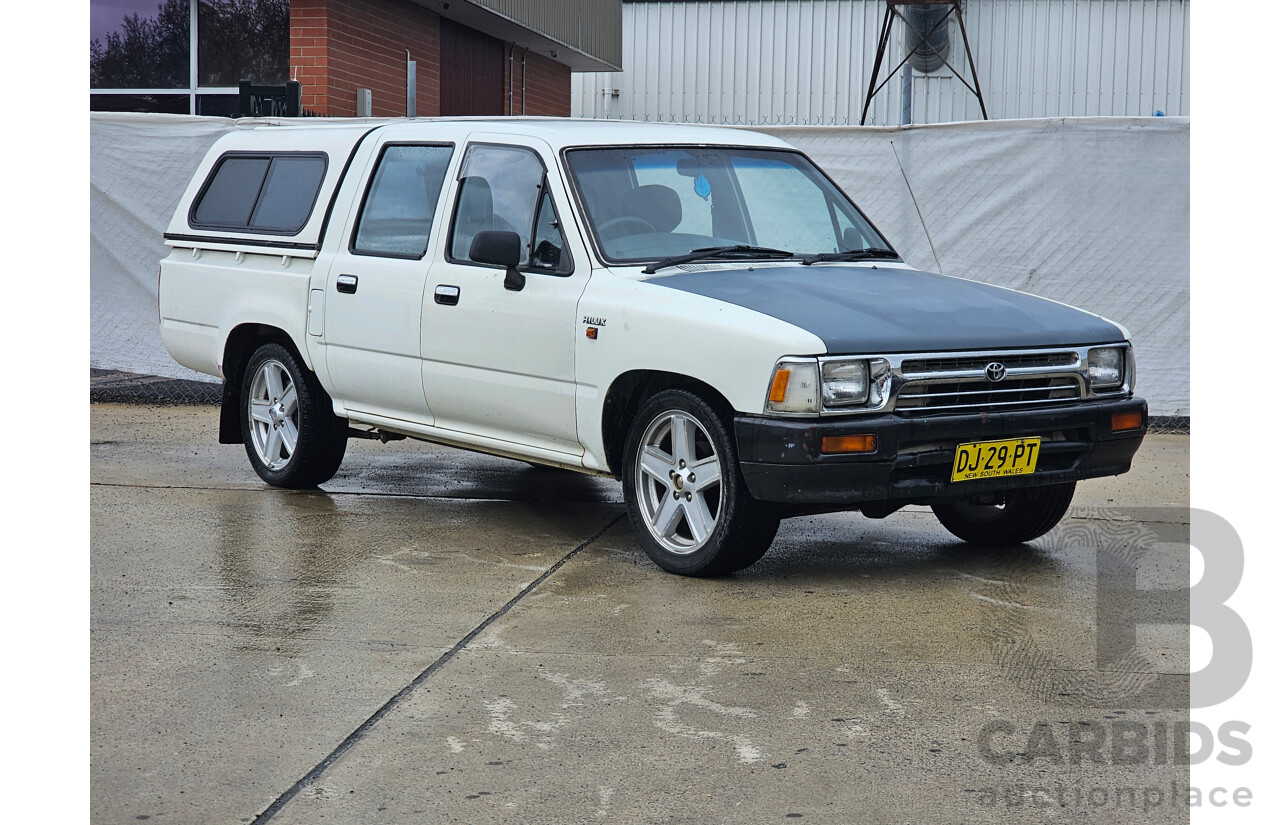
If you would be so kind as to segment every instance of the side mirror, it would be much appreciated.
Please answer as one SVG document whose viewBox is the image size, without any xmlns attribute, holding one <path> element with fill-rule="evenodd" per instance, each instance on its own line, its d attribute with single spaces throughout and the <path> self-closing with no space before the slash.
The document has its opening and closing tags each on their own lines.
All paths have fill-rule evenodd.
<svg viewBox="0 0 1280 825">
<path fill-rule="evenodd" d="M 506 267 L 505 288 L 514 291 L 521 291 L 525 285 L 526 277 L 516 269 L 523 258 L 522 243 L 519 234 L 509 231 L 487 230 L 476 233 L 472 241 L 469 252 L 469 257 L 472 261 Z"/>
</svg>

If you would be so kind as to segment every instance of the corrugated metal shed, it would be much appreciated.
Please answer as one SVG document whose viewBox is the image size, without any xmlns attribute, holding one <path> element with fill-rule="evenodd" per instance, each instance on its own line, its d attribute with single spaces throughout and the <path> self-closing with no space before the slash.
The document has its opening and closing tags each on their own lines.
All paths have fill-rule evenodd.
<svg viewBox="0 0 1280 825">
<path fill-rule="evenodd" d="M 557 52 L 556 59 L 576 68 L 590 64 L 621 65 L 622 45 L 621 0 L 476 0 L 462 0 L 463 4 L 476 7 L 537 34 L 566 48 Z M 465 14 L 458 13 L 462 10 L 456 3 L 453 9 L 442 13 L 466 22 Z M 523 46 L 524 40 L 512 39 Z"/>
<path fill-rule="evenodd" d="M 623 72 L 575 74 L 573 110 L 577 116 L 728 124 L 857 124 L 871 73 L 877 37 L 885 8 L 884 0 L 748 0 L 744 2 L 629 2 L 623 4 Z M 964 15 L 988 112 L 992 118 L 1083 116 L 1189 116 L 1189 0 L 965 0 Z M 945 66 L 940 71 L 913 77 L 912 122 L 931 123 L 981 119 L 978 101 Z M 897 76 L 874 99 L 867 123 L 899 125 L 902 111 L 902 84 Z M 952 65 L 966 72 L 958 26 L 952 20 Z M 894 28 L 887 69 L 903 59 L 901 23 Z"/>
</svg>

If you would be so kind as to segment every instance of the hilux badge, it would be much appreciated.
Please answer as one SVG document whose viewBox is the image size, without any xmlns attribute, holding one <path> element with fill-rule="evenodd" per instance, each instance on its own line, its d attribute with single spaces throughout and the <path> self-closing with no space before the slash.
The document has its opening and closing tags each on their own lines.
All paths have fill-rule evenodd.
<svg viewBox="0 0 1280 825">
<path fill-rule="evenodd" d="M 1006 376 L 1007 369 L 1001 362 L 991 362 L 986 366 L 985 371 L 986 378 L 993 383 L 1003 381 Z"/>
</svg>

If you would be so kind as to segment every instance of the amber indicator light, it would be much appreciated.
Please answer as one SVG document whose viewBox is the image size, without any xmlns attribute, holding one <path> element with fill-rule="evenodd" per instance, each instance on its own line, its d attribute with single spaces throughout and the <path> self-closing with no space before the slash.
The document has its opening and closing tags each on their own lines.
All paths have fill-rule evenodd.
<svg viewBox="0 0 1280 825">
<path fill-rule="evenodd" d="M 862 435 L 842 436 L 822 437 L 822 453 L 827 454 L 854 453 L 865 453 L 874 452 L 877 447 L 876 435 L 867 434 Z"/>
<path fill-rule="evenodd" d="M 586 330 L 586 337 L 589 339 L 594 340 L 598 338 L 598 327 L 588 327 Z"/>
<path fill-rule="evenodd" d="M 1143 422 L 1143 416 L 1141 412 L 1131 412 L 1114 414 L 1111 420 L 1111 428 L 1112 432 L 1120 432 L 1141 429 Z"/>
<path fill-rule="evenodd" d="M 790 371 L 785 369 L 781 369 L 776 372 L 773 380 L 769 397 L 769 401 L 773 403 L 781 403 L 785 401 L 787 388 L 788 387 Z"/>
</svg>

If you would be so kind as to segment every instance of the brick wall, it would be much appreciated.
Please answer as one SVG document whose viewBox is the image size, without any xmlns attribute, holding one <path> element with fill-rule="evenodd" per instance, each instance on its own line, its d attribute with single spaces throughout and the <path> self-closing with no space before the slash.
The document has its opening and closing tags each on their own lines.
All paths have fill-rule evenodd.
<svg viewBox="0 0 1280 825">
<path fill-rule="evenodd" d="M 356 89 L 367 88 L 372 92 L 372 116 L 379 117 L 406 115 L 406 47 L 417 62 L 417 112 L 419 116 L 439 115 L 440 17 L 407 0 L 291 0 L 290 7 L 290 74 L 303 84 L 303 108 L 319 113 L 336 116 L 356 115 Z"/>
<path fill-rule="evenodd" d="M 366 87 L 372 91 L 373 117 L 398 117 L 406 114 L 406 47 L 417 62 L 417 115 L 427 117 L 441 114 L 440 79 L 441 17 L 408 0 L 290 0 L 290 76 L 302 82 L 303 109 L 332 116 L 355 116 L 356 90 Z M 571 70 L 547 56 L 507 43 L 504 54 L 504 111 L 515 115 L 570 116 Z"/>
<path fill-rule="evenodd" d="M 509 84 L 507 90 L 508 114 L 539 116 L 571 116 L 571 71 L 568 67 L 533 51 L 526 53 L 523 47 L 507 44 L 508 58 L 507 77 Z"/>
</svg>

